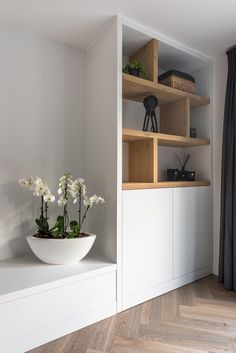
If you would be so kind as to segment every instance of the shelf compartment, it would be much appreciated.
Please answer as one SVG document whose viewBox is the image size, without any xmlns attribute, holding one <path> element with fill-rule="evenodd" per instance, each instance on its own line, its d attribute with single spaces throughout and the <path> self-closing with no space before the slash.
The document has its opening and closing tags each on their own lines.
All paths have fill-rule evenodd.
<svg viewBox="0 0 236 353">
<path fill-rule="evenodd" d="M 122 187 L 124 191 L 125 190 L 129 190 L 148 189 L 167 188 L 186 187 L 193 187 L 208 186 L 210 185 L 210 181 L 194 181 L 190 182 L 186 181 L 160 181 L 162 182 L 153 183 L 129 182 L 123 183 Z"/>
<path fill-rule="evenodd" d="M 160 105 L 162 105 L 177 101 L 181 99 L 189 97 L 190 103 L 191 108 L 206 105 L 210 103 L 209 98 L 186 92 L 176 89 L 157 83 L 138 77 L 132 76 L 128 74 L 123 74 L 123 98 L 130 100 L 133 100 L 138 102 L 142 102 L 144 98 L 148 95 L 152 94 L 157 96 Z"/>
<path fill-rule="evenodd" d="M 149 132 L 139 131 L 140 130 L 123 129 L 123 141 L 126 142 L 131 142 L 150 139 L 155 139 L 158 141 L 158 145 L 164 146 L 175 147 L 185 147 L 200 146 L 209 145 L 210 141 L 206 139 L 193 138 L 181 136 L 165 134 Z"/>
</svg>

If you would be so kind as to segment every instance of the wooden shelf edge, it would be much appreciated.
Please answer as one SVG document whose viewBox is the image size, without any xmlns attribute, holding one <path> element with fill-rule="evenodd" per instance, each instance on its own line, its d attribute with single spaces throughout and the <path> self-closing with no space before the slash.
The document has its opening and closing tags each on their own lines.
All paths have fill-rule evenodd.
<svg viewBox="0 0 236 353">
<path fill-rule="evenodd" d="M 161 94 L 165 98 L 163 104 L 180 99 L 189 97 L 190 99 L 191 107 L 195 107 L 209 104 L 211 100 L 207 97 L 194 94 L 190 93 L 180 90 L 151 81 L 140 77 L 136 77 L 128 74 L 123 73 L 123 91 L 124 93 L 123 98 L 130 100 L 138 101 L 142 101 L 144 96 L 150 94 L 159 94 L 161 99 Z M 131 90 L 131 94 L 127 93 L 128 92 L 127 87 L 132 87 L 130 86 L 134 87 Z"/>
<path fill-rule="evenodd" d="M 159 181 L 161 182 L 153 183 L 148 183 L 142 182 L 144 183 L 132 182 L 126 182 L 122 184 L 122 189 L 124 190 L 128 190 L 147 189 L 168 188 L 185 187 L 195 187 L 206 186 L 210 186 L 210 181 L 195 181 L 191 182 L 185 181 L 172 181 L 174 182 L 168 181 Z"/>
<path fill-rule="evenodd" d="M 210 181 L 173 181 L 175 182 L 167 181 L 161 181 L 157 183 L 159 188 L 172 187 L 195 187 L 206 186 L 210 186 Z"/>
<path fill-rule="evenodd" d="M 122 131 L 122 137 L 124 142 L 135 141 L 141 140 L 144 139 L 157 138 L 157 133 L 141 131 L 142 130 L 125 129 L 125 127 Z"/>
<path fill-rule="evenodd" d="M 179 146 L 185 147 L 192 146 L 196 146 L 209 145 L 210 141 L 206 139 L 193 138 L 181 136 L 165 134 L 160 133 L 146 132 L 137 130 L 127 129 L 123 129 L 122 135 L 123 137 L 123 142 L 129 142 L 141 140 L 146 139 L 157 139 L 159 145 L 174 146 L 172 147 Z"/>
</svg>

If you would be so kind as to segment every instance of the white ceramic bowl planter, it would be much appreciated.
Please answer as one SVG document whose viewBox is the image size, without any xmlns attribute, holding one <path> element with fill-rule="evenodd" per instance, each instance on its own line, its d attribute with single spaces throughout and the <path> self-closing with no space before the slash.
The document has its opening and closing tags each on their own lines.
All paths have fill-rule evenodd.
<svg viewBox="0 0 236 353">
<path fill-rule="evenodd" d="M 58 192 L 58 206 L 62 209 L 56 219 L 54 225 L 50 225 L 49 208 L 49 204 L 55 201 L 55 197 L 46 183 L 39 177 L 28 177 L 19 180 L 20 185 L 32 192 L 34 196 L 39 197 L 41 201 L 40 214 L 35 220 L 37 227 L 37 233 L 27 237 L 27 241 L 32 251 L 41 261 L 49 264 L 64 265 L 76 264 L 86 256 L 92 247 L 96 238 L 96 234 L 86 233 L 82 231 L 84 222 L 89 210 L 95 205 L 106 203 L 102 197 L 95 194 L 91 196 L 87 196 L 87 189 L 83 178 L 75 179 L 71 173 L 65 173 L 59 180 L 57 194 Z M 76 219 L 71 220 L 67 207 L 70 202 L 77 207 L 78 213 Z"/>
<path fill-rule="evenodd" d="M 68 265 L 77 263 L 85 257 L 88 253 L 92 247 L 97 235 L 88 233 L 88 236 L 78 238 L 70 239 L 51 239 L 39 238 L 31 235 L 27 237 L 27 241 L 33 253 L 42 261 L 49 264 L 62 265 Z"/>
</svg>

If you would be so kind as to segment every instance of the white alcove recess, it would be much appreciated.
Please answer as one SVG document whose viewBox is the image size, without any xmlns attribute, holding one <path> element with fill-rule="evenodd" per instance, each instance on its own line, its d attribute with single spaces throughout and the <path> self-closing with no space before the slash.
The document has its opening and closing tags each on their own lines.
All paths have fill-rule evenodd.
<svg viewBox="0 0 236 353">
<path fill-rule="evenodd" d="M 0 250 L 0 353 L 21 353 L 100 320 L 171 290 L 212 273 L 212 237 L 211 166 L 212 154 L 211 139 L 213 106 L 212 101 L 213 64 L 210 59 L 125 19 L 114 17 L 107 28 L 93 41 L 86 52 L 52 41 L 46 43 L 42 54 L 49 51 L 51 64 L 45 77 L 50 77 L 51 88 L 59 88 L 53 102 L 49 99 L 46 113 L 42 109 L 42 102 L 34 97 L 30 113 L 36 120 L 32 122 L 27 114 L 27 123 L 33 131 L 35 125 L 43 132 L 43 125 L 40 119 L 44 119 L 54 138 L 46 140 L 36 137 L 35 155 L 41 160 L 39 164 L 21 146 L 21 141 L 26 140 L 29 132 L 18 123 L 18 138 L 11 143 L 11 158 L 0 157 L 3 166 L 8 165 L 2 179 L 1 189 L 8 202 L 4 216 L 16 219 L 8 239 L 6 217 L 1 231 Z M 40 174 L 51 182 L 69 168 L 74 174 L 85 176 L 89 192 L 103 196 L 107 203 L 91 211 L 86 228 L 97 235 L 95 244 L 88 256 L 76 266 L 51 266 L 43 264 L 26 251 L 25 238 L 32 230 L 31 222 L 36 210 L 36 204 L 27 200 L 27 196 L 11 192 L 11 203 L 7 195 L 7 181 L 11 175 L 11 185 L 22 176 L 30 174 Z M 197 84 L 197 94 L 191 94 L 162 85 L 158 81 L 158 75 L 170 69 L 181 70 L 193 75 Z M 38 86 L 41 96 L 45 85 L 41 81 L 42 71 L 33 83 L 25 76 L 25 86 L 28 82 L 28 94 L 18 101 L 17 110 L 7 100 L 13 89 L 10 85 L 0 110 L 7 119 L 15 119 L 18 111 L 27 111 L 26 103 Z M 149 94 L 157 95 L 159 103 L 160 132 L 156 133 L 142 131 L 144 112 L 142 101 Z M 191 182 L 181 181 L 171 182 L 166 179 L 166 168 L 176 168 L 176 155 L 181 156 L 191 153 L 189 168 L 196 171 L 196 180 Z M 142 78 L 122 73 L 122 66 L 136 58 L 142 61 L 147 75 Z M 65 75 L 66 56 L 75 52 L 72 66 L 69 60 L 69 78 L 58 80 L 58 71 Z M 35 44 L 44 40 L 32 35 L 27 43 L 27 51 L 31 53 L 35 50 Z M 59 47 L 62 60 L 57 70 L 52 64 L 56 59 L 52 52 L 55 45 Z M 189 136 L 190 127 L 196 127 L 198 137 L 193 139 Z M 26 155 L 25 163 L 21 163 L 21 147 Z M 6 148 L 7 139 L 1 139 L 2 151 Z M 27 34 L 16 33 L 18 42 Z M 19 83 L 14 81 L 15 91 L 20 92 Z M 82 61 L 77 68 L 75 62 L 80 57 Z M 5 58 L 8 75 L 11 68 Z M 58 127 L 55 120 L 58 113 L 60 122 Z M 44 140 L 42 157 L 39 148 Z M 15 56 L 21 50 L 17 46 Z M 18 66 L 18 71 L 23 63 L 23 59 Z M 61 109 L 55 109 L 59 103 Z"/>
</svg>

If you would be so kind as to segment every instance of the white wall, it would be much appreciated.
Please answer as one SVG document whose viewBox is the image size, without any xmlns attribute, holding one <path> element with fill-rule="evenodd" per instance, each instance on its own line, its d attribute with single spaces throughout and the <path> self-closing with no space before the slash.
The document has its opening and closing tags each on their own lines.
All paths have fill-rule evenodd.
<svg viewBox="0 0 236 353">
<path fill-rule="evenodd" d="M 1 26 L 0 35 L 0 157 L 0 260 L 25 252 L 28 248 L 25 240 L 25 236 L 32 233 L 34 226 L 32 222 L 37 213 L 39 205 L 29 193 L 18 186 L 18 179 L 23 176 L 39 175 L 46 179 L 56 193 L 57 187 L 55 183 L 60 175 L 67 170 L 83 177 L 84 171 L 84 93 L 84 84 L 85 60 L 84 53 L 78 49 L 65 45 L 61 43 L 25 33 L 15 32 Z"/>
<path fill-rule="evenodd" d="M 227 74 L 227 57 L 224 52 L 223 54 L 216 58 L 214 68 L 214 94 L 213 133 L 213 232 L 214 236 L 213 253 L 213 272 L 218 275 L 219 249 L 219 243 L 220 221 L 220 200 L 221 178 L 221 160 L 222 140 L 223 124 L 224 108 L 225 94 Z"/>
</svg>

